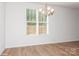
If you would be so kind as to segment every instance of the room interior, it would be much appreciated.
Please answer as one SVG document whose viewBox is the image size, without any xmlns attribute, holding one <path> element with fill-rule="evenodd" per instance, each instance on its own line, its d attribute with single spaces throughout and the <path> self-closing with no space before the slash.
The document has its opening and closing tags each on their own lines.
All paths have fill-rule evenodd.
<svg viewBox="0 0 79 59">
<path fill-rule="evenodd" d="M 42 2 L 0 2 L 0 55 L 3 56 L 78 56 L 79 54 L 79 2 L 46 2 L 48 3 Z M 49 13 L 48 11 L 48 14 L 45 6 L 48 6 L 52 8 L 49 8 L 51 12 Z M 43 24 L 41 20 L 41 19 L 44 20 L 45 18 L 45 22 Z M 44 11 L 46 12 L 41 11 L 42 9 L 40 8 L 45 8 Z M 41 12 L 40 13 L 38 9 L 40 9 Z M 53 11 L 53 12 L 51 11 L 52 9 Z M 36 22 L 33 22 L 34 21 Z"/>
</svg>

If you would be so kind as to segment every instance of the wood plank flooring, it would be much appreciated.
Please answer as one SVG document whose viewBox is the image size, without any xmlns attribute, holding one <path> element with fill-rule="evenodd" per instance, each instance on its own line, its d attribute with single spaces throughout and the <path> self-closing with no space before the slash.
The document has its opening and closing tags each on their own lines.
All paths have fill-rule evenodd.
<svg viewBox="0 0 79 59">
<path fill-rule="evenodd" d="M 64 43 L 52 44 L 39 45 L 26 47 L 10 48 L 7 48 L 2 54 L 2 56 L 79 56 L 79 41 L 75 41 L 77 42 L 68 42 Z"/>
</svg>

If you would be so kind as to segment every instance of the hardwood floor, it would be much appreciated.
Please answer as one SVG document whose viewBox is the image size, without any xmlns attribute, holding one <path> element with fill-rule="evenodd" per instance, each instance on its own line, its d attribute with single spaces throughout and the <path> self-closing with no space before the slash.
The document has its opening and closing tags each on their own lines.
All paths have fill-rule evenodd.
<svg viewBox="0 0 79 59">
<path fill-rule="evenodd" d="M 39 45 L 26 47 L 12 48 L 7 48 L 2 54 L 2 56 L 79 56 L 79 41 L 75 42 L 71 42 L 63 43 L 55 44 L 51 44 Z"/>
</svg>

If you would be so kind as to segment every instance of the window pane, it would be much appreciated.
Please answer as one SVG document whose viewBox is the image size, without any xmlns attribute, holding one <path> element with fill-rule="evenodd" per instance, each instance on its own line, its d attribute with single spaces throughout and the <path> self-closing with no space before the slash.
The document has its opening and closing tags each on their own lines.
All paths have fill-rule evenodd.
<svg viewBox="0 0 79 59">
<path fill-rule="evenodd" d="M 28 9 L 26 10 L 27 22 L 27 34 L 36 34 L 36 10 L 32 9 Z"/>
<path fill-rule="evenodd" d="M 38 20 L 39 24 L 39 34 L 47 34 L 47 16 L 39 12 L 38 16 L 39 15 L 38 17 L 39 21 Z"/>
<path fill-rule="evenodd" d="M 47 16 L 43 14 L 42 15 L 39 11 L 39 17 L 38 15 L 39 23 L 43 23 L 44 21 L 44 24 L 47 20 Z"/>
<path fill-rule="evenodd" d="M 27 19 L 28 22 L 29 18 L 29 9 L 27 9 L 26 11 L 27 15 L 26 13 Z"/>
<path fill-rule="evenodd" d="M 39 34 L 46 34 L 47 32 L 47 24 L 45 23 L 39 23 Z"/>
<path fill-rule="evenodd" d="M 27 15 L 26 13 L 27 17 L 27 21 L 36 21 L 36 10 L 32 9 L 27 9 L 26 11 Z"/>
<path fill-rule="evenodd" d="M 27 23 L 27 34 L 36 34 L 36 23 Z"/>
<path fill-rule="evenodd" d="M 32 20 L 32 21 L 36 21 L 36 11 L 34 10 L 32 10 L 32 18 L 31 16 Z"/>
</svg>

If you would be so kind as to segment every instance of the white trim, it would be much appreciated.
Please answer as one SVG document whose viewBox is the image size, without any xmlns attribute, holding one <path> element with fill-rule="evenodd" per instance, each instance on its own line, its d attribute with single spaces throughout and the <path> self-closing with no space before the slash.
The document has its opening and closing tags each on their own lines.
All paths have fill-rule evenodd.
<svg viewBox="0 0 79 59">
<path fill-rule="evenodd" d="M 38 10 L 36 10 L 36 34 L 39 35 L 39 30 L 38 32 L 39 27 L 38 20 Z"/>
<path fill-rule="evenodd" d="M 36 21 L 27 21 L 27 23 L 36 23 Z"/>
<path fill-rule="evenodd" d="M 46 22 L 39 22 L 42 23 L 48 23 Z"/>
<path fill-rule="evenodd" d="M 47 18 L 47 35 L 49 32 L 49 26 L 48 15 Z"/>
<path fill-rule="evenodd" d="M 67 39 L 67 41 L 62 40 L 64 41 L 54 41 L 42 42 L 30 44 L 25 44 L 27 43 L 23 44 L 16 44 L 18 45 L 15 44 L 11 45 L 11 43 L 9 42 L 7 43 L 10 43 L 10 45 L 7 45 L 6 48 L 14 48 L 15 46 L 15 48 L 19 47 L 23 47 L 26 46 L 24 47 L 28 46 L 26 47 L 31 46 L 37 45 L 50 44 L 54 44 L 66 42 L 77 41 L 79 41 L 77 38 L 76 40 L 72 39 L 74 40 L 70 39 L 72 40 Z"/>
<path fill-rule="evenodd" d="M 2 54 L 5 49 L 2 49 L 0 52 L 0 56 Z"/>
</svg>

